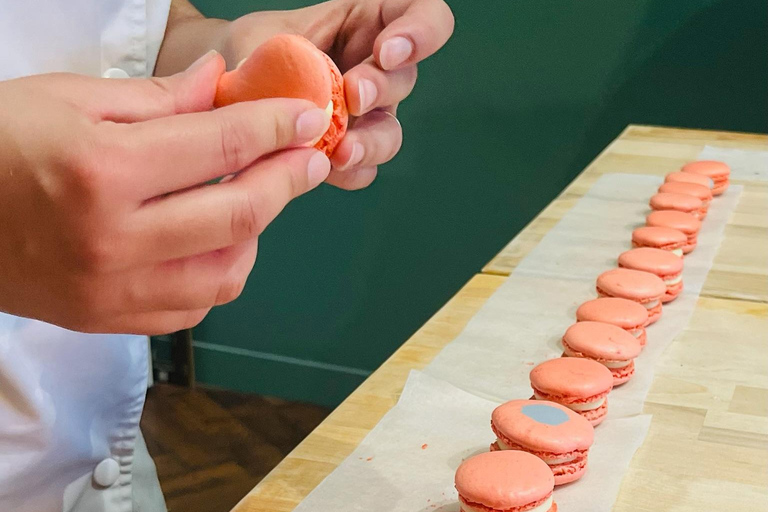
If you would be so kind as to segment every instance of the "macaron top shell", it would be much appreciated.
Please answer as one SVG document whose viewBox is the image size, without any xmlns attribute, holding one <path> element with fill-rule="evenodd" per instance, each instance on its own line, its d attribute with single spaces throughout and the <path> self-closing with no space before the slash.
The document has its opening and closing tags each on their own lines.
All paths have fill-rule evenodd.
<svg viewBox="0 0 768 512">
<path fill-rule="evenodd" d="M 639 355 L 642 349 L 641 345 L 635 337 L 620 327 L 610 324 L 599 322 L 585 321 L 574 324 L 568 328 L 563 337 L 563 344 L 572 350 L 583 354 L 591 358 L 608 361 L 623 361 L 633 359 Z"/>
<path fill-rule="evenodd" d="M 638 329 L 642 327 L 647 323 L 648 317 L 648 313 L 646 308 L 636 302 L 627 299 L 611 297 L 605 297 L 588 301 L 582 304 L 576 311 L 576 317 L 578 321 L 594 321 L 611 323 L 625 329 Z M 673 255 L 674 258 L 680 259 Z"/>
<path fill-rule="evenodd" d="M 646 218 L 646 225 L 654 227 L 664 227 L 676 229 L 687 235 L 697 234 L 701 227 L 701 221 L 689 213 L 672 210 L 660 210 L 650 213 Z"/>
<path fill-rule="evenodd" d="M 624 297 L 641 302 L 654 300 L 660 298 L 666 291 L 666 286 L 663 280 L 656 275 L 643 271 L 620 268 L 606 271 L 597 278 L 597 287 L 602 290 L 608 295 Z"/>
<path fill-rule="evenodd" d="M 640 245 L 656 247 L 673 247 L 682 245 L 687 241 L 687 237 L 684 233 L 677 229 L 666 227 L 654 227 L 644 226 L 634 230 L 632 234 L 632 240 Z"/>
<path fill-rule="evenodd" d="M 730 174 L 730 167 L 722 161 L 705 160 L 688 163 L 681 168 L 681 171 L 691 173 L 703 175 L 715 180 L 727 178 Z"/>
<path fill-rule="evenodd" d="M 630 250 L 623 253 L 619 256 L 618 261 L 620 267 L 628 268 L 638 270 L 642 270 L 653 273 L 661 277 L 676 275 L 683 271 L 683 259 L 677 256 L 669 251 L 647 247 L 643 247 Z"/>
<path fill-rule="evenodd" d="M 594 437 L 594 429 L 587 419 L 570 409 L 554 402 L 535 400 L 513 400 L 498 406 L 492 413 L 492 424 L 499 433 L 528 450 L 559 454 L 588 449 L 592 445 Z"/>
<path fill-rule="evenodd" d="M 706 186 L 693 183 L 673 182 L 662 184 L 657 191 L 664 193 L 676 193 L 690 195 L 696 197 L 701 200 L 706 202 L 711 200 L 713 196 L 710 188 Z"/>
<path fill-rule="evenodd" d="M 692 183 L 705 186 L 711 190 L 715 184 L 712 179 L 704 175 L 678 171 L 670 173 L 665 177 L 665 183 L 673 182 Z"/>
<path fill-rule="evenodd" d="M 670 209 L 684 211 L 695 211 L 700 209 L 703 203 L 699 198 L 685 194 L 664 192 L 660 192 L 652 196 L 649 203 L 652 208 L 658 210 L 666 210 Z"/>
<path fill-rule="evenodd" d="M 460 495 L 465 499 L 492 509 L 505 510 L 528 505 L 547 498 L 554 490 L 554 477 L 551 469 L 543 460 L 527 452 L 512 450 L 503 450 L 478 454 L 464 461 L 457 470 L 455 477 L 455 486 Z"/>
<path fill-rule="evenodd" d="M 545 361 L 534 367 L 530 374 L 531 384 L 533 388 L 549 395 L 579 399 L 586 399 L 609 392 L 613 386 L 613 377 L 610 370 L 600 363 L 589 359 L 565 357 Z"/>
</svg>

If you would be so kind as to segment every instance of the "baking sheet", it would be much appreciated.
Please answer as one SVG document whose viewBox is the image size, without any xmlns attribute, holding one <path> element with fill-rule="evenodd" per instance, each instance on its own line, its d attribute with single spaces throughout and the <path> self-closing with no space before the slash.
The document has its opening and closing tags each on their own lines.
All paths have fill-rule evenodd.
<svg viewBox="0 0 768 512">
<path fill-rule="evenodd" d="M 711 146 L 705 146 L 704 150 L 698 155 L 698 160 L 717 160 L 725 162 L 731 167 L 731 180 L 756 181 L 768 181 L 768 151 L 731 149 Z"/>
<path fill-rule="evenodd" d="M 453 486 L 454 473 L 461 461 L 472 455 L 486 451 L 495 438 L 490 428 L 490 414 L 499 403 L 480 398 L 420 372 L 413 371 L 410 376 L 398 404 L 390 410 L 350 456 L 296 508 L 295 512 L 459 512 L 457 494 Z M 555 500 L 562 511 L 574 512 L 591 512 L 610 509 L 618 491 L 622 475 L 643 439 L 651 417 L 643 415 L 605 422 L 596 430 L 595 443 L 590 451 L 588 473 L 577 483 L 558 487 L 555 492 Z"/>
</svg>

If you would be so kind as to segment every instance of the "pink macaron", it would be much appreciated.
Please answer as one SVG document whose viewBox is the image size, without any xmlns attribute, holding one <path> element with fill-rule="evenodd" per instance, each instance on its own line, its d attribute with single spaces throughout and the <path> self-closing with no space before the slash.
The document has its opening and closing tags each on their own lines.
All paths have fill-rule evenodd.
<svg viewBox="0 0 768 512">
<path fill-rule="evenodd" d="M 666 286 L 666 291 L 661 299 L 662 303 L 667 303 L 675 299 L 683 291 L 683 281 L 682 277 L 683 267 L 683 260 L 670 252 L 658 249 L 645 247 L 630 250 L 621 254 L 618 259 L 618 267 L 644 271 L 654 274 L 663 280 Z"/>
<path fill-rule="evenodd" d="M 574 324 L 568 328 L 562 339 L 564 350 L 564 356 L 570 357 L 591 359 L 605 366 L 611 371 L 614 387 L 627 382 L 635 372 L 634 359 L 641 353 L 641 346 L 636 338 L 617 326 L 600 322 L 585 321 Z"/>
<path fill-rule="evenodd" d="M 621 298 L 611 298 L 606 297 L 591 300 L 584 303 L 577 309 L 576 314 L 577 321 L 594 321 L 607 323 L 615 325 L 623 329 L 635 337 L 642 346 L 646 346 L 647 336 L 645 326 L 648 320 L 648 311 L 641 305 L 636 302 Z"/>
<path fill-rule="evenodd" d="M 702 201 L 702 209 L 701 220 L 705 219 L 707 213 L 713 196 L 711 190 L 707 187 L 702 185 L 691 183 L 671 182 L 669 183 L 665 183 L 660 186 L 657 192 L 664 193 L 674 193 L 694 196 Z"/>
<path fill-rule="evenodd" d="M 682 172 L 696 174 L 705 176 L 709 178 L 713 181 L 713 187 L 712 191 L 713 195 L 720 195 L 727 189 L 730 183 L 729 179 L 731 171 L 729 166 L 723 162 L 710 160 L 708 161 L 697 161 L 684 165 L 681 169 Z"/>
<path fill-rule="evenodd" d="M 697 219 L 701 219 L 704 214 L 705 216 L 703 202 L 696 197 L 690 195 L 684 194 L 664 192 L 660 192 L 652 196 L 649 203 L 652 210 L 673 210 L 680 211 L 694 215 Z"/>
<path fill-rule="evenodd" d="M 684 248 L 688 241 L 688 237 L 682 232 L 676 229 L 665 227 L 654 227 L 644 226 L 634 229 L 632 235 L 632 246 L 635 248 L 642 248 L 646 247 L 664 250 L 669 252 L 680 258 L 684 255 Z"/>
<path fill-rule="evenodd" d="M 530 374 L 531 386 L 534 392 L 533 399 L 542 400 L 558 403 L 580 414 L 594 426 L 599 425 L 604 419 L 607 413 L 608 402 L 607 398 L 613 386 L 613 375 L 607 367 L 593 360 L 581 358 L 564 357 L 546 361 L 534 367 Z"/>
<path fill-rule="evenodd" d="M 672 210 L 667 210 L 663 211 L 655 211 L 649 214 L 646 218 L 646 225 L 650 227 L 660 227 L 676 229 L 686 235 L 687 240 L 683 248 L 683 254 L 687 254 L 694 250 L 697 244 L 698 234 L 701 227 L 701 221 L 689 214 Z"/>
<path fill-rule="evenodd" d="M 540 458 L 548 464 L 553 473 L 556 485 L 562 485 L 579 479 L 586 472 L 588 451 L 594 440 L 594 429 L 587 419 L 570 409 L 554 402 L 533 400 L 513 400 L 499 406 L 492 412 L 491 427 L 497 439 L 490 446 L 492 451 L 505 450 L 520 450 L 528 452 Z"/>
<path fill-rule="evenodd" d="M 661 298 L 666 292 L 666 284 L 657 276 L 647 272 L 629 269 L 617 268 L 603 273 L 597 278 L 596 290 L 599 297 L 616 297 L 632 300 L 644 306 L 648 312 L 648 326 L 656 321 L 662 316 L 662 307 Z"/>
<path fill-rule="evenodd" d="M 670 173 L 665 177 L 665 183 L 673 182 L 692 183 L 705 186 L 711 191 L 714 186 L 713 180 L 703 175 L 678 171 Z"/>
<path fill-rule="evenodd" d="M 482 453 L 465 460 L 458 468 L 455 475 L 455 486 L 458 492 L 461 512 L 557 512 L 557 506 L 553 500 L 554 476 L 548 465 L 539 458 L 527 452 L 515 450 L 506 450 Z"/>
</svg>

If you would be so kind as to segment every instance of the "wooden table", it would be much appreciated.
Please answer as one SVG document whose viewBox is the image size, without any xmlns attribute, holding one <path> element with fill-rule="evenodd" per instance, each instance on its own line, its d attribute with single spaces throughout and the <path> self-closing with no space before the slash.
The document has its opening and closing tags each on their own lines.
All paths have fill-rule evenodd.
<svg viewBox="0 0 768 512">
<path fill-rule="evenodd" d="M 729 223 L 688 329 L 676 338 L 659 361 L 644 410 L 654 416 L 648 435 L 633 459 L 618 496 L 614 511 L 768 511 L 768 183 L 749 182 Z M 602 174 L 619 172 L 663 175 L 696 158 L 705 145 L 744 149 L 768 149 L 768 136 L 761 135 L 638 126 L 629 126 L 545 209 L 477 275 L 472 278 L 440 311 L 403 345 L 235 507 L 234 512 L 289 512 L 343 461 L 396 402 L 410 370 L 424 368 L 441 349 L 456 336 L 511 271 Z M 726 332 L 717 325 L 729 325 Z"/>
</svg>

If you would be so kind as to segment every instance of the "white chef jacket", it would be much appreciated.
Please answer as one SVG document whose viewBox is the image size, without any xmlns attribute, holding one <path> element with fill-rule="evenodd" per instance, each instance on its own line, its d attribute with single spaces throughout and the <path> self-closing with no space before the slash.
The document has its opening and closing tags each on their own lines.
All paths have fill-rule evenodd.
<svg viewBox="0 0 768 512">
<path fill-rule="evenodd" d="M 154 468 L 140 433 L 139 424 L 146 391 L 148 363 L 147 337 L 127 335 L 86 335 L 37 321 L 0 313 L 0 512 L 165 512 L 165 508 Z M 151 76 L 167 22 L 170 0 L 0 0 L 0 80 L 40 73 L 66 71 L 111 78 Z"/>
</svg>

